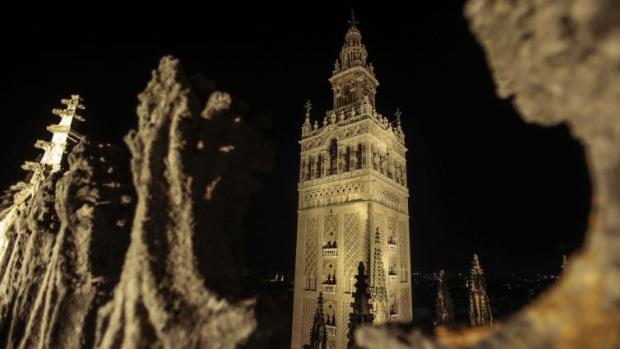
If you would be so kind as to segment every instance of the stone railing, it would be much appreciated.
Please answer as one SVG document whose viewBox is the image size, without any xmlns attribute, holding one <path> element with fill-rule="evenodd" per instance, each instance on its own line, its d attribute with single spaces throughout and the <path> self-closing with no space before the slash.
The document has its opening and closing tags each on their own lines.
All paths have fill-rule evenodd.
<svg viewBox="0 0 620 349">
<path fill-rule="evenodd" d="M 396 242 L 391 241 L 393 242 L 388 242 L 388 252 L 391 254 L 395 254 L 397 251 L 397 246 Z"/>
<path fill-rule="evenodd" d="M 338 253 L 336 252 L 338 251 L 337 248 L 324 248 L 326 247 L 322 248 L 322 255 L 325 257 L 337 257 Z"/>
<path fill-rule="evenodd" d="M 336 336 L 336 326 L 334 325 L 326 325 L 326 332 L 328 336 Z"/>
<path fill-rule="evenodd" d="M 334 284 L 323 284 L 322 287 L 323 293 L 330 294 L 335 294 L 336 292 L 336 285 Z"/>
</svg>

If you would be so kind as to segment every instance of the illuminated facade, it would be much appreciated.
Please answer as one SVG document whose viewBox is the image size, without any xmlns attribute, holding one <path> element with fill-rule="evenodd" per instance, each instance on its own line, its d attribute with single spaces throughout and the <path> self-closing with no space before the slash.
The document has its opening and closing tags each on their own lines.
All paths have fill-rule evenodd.
<svg viewBox="0 0 620 349">
<path fill-rule="evenodd" d="M 44 151 L 43 155 L 39 162 L 26 161 L 22 167 L 23 169 L 34 172 L 30 182 L 33 184 L 41 179 L 41 177 L 57 171 L 61 169 L 63 157 L 66 151 L 68 141 L 72 141 L 74 144 L 79 142 L 84 137 L 71 128 L 73 120 L 83 121 L 85 120 L 76 112 L 86 108 L 80 103 L 81 99 L 78 95 L 73 95 L 68 99 L 62 99 L 61 103 L 67 106 L 63 109 L 53 109 L 51 112 L 61 118 L 58 124 L 49 125 L 47 129 L 52 135 L 51 141 L 37 140 L 34 146 Z"/>
<path fill-rule="evenodd" d="M 292 331 L 292 348 L 300 348 L 309 343 L 309 338 L 316 310 L 318 293 L 322 292 L 325 317 L 333 320 L 327 328 L 328 348 L 347 348 L 347 327 L 354 289 L 355 277 L 360 262 L 367 266 L 374 320 L 378 324 L 393 321 L 410 321 L 412 316 L 410 276 L 411 272 L 409 232 L 408 197 L 404 135 L 400 123 L 400 112 L 396 112 L 392 122 L 377 112 L 375 106 L 375 95 L 379 83 L 375 76 L 372 64 L 367 63 L 367 51 L 361 40 L 361 34 L 353 18 L 339 57 L 336 61 L 330 82 L 333 90 L 333 109 L 326 112 L 321 121 L 311 119 L 311 104 L 306 103 L 306 117 L 302 127 L 297 236 L 295 270 L 294 309 Z"/>
<path fill-rule="evenodd" d="M 77 95 L 71 95 L 70 99 L 62 99 L 61 103 L 65 105 L 65 109 L 53 109 L 52 113 L 60 117 L 60 121 L 56 124 L 49 125 L 47 129 L 52 135 L 51 141 L 36 140 L 35 147 L 44 151 L 39 161 L 27 161 L 22 165 L 22 169 L 32 172 L 28 183 L 21 182 L 14 186 L 15 192 L 13 205 L 0 212 L 0 260 L 2 259 L 4 252 L 6 229 L 11 226 L 14 219 L 16 218 L 18 206 L 27 200 L 38 188 L 41 182 L 50 174 L 58 171 L 62 168 L 64 155 L 67 151 L 68 143 L 76 144 L 84 137 L 71 128 L 72 124 L 74 120 L 85 121 L 76 111 L 85 109 L 84 105 L 80 103 L 82 99 Z"/>
</svg>

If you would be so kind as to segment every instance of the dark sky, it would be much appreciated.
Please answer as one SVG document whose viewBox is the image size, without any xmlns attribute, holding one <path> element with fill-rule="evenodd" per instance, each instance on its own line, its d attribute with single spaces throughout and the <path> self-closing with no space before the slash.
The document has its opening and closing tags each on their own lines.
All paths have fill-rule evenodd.
<svg viewBox="0 0 620 349">
<path fill-rule="evenodd" d="M 351 4 L 314 5 L 297 3 L 270 7 L 262 2 L 255 8 L 233 4 L 228 8 L 179 6 L 163 5 L 160 11 L 126 13 L 124 8 L 91 8 L 83 13 L 67 12 L 28 17 L 18 25 L 2 23 L 3 63 L 1 73 L 2 137 L 6 151 L 0 154 L 1 171 L 0 184 L 4 189 L 24 175 L 18 166 L 38 153 L 32 146 L 36 138 L 49 139 L 45 126 L 56 121 L 49 111 L 58 105 L 59 99 L 77 91 L 85 98 L 87 122 L 80 129 L 92 138 L 120 143 L 123 135 L 136 124 L 136 95 L 144 88 L 161 55 L 172 54 L 180 58 L 188 74 L 202 73 L 221 88 L 246 100 L 254 113 L 270 112 L 273 122 L 271 136 L 276 148 L 276 163 L 260 190 L 253 197 L 246 224 L 247 261 L 250 268 L 264 270 L 289 270 L 293 269 L 296 217 L 299 140 L 305 100 L 312 99 L 314 116 L 331 107 L 330 73 L 343 41 Z M 472 252 L 477 251 L 487 273 L 498 275 L 522 271 L 559 271 L 562 253 L 570 253 L 581 244 L 589 203 L 589 187 L 582 149 L 563 125 L 549 129 L 523 123 L 509 101 L 498 100 L 483 51 L 468 30 L 459 2 L 423 1 L 408 9 L 408 4 L 386 6 L 354 4 L 365 44 L 380 83 L 377 99 L 379 113 L 390 114 L 401 106 L 407 143 L 413 267 L 414 271 L 432 271 L 443 268 L 453 272 L 468 270 Z"/>
</svg>

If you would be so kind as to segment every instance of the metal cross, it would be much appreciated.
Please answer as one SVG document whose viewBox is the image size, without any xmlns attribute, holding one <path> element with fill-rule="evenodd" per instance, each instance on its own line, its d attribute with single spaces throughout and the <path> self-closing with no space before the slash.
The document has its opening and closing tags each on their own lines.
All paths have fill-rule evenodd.
<svg viewBox="0 0 620 349">
<path fill-rule="evenodd" d="M 351 9 L 351 18 L 348 22 L 351 26 L 355 27 L 355 26 L 360 23 L 355 19 L 355 16 L 354 11 L 355 10 Z"/>
</svg>

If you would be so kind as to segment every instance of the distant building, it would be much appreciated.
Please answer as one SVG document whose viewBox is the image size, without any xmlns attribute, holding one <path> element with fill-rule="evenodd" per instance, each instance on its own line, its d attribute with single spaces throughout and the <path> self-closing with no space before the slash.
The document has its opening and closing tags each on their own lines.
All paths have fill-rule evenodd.
<svg viewBox="0 0 620 349">
<path fill-rule="evenodd" d="M 348 322 L 355 289 L 355 276 L 360 262 L 367 266 L 374 322 L 378 324 L 393 321 L 409 321 L 412 317 L 411 274 L 407 178 L 406 174 L 405 143 L 398 110 L 391 121 L 376 111 L 375 97 L 378 84 L 372 64 L 367 63 L 367 53 L 356 21 L 352 18 L 340 56 L 336 61 L 330 82 L 333 90 L 333 109 L 326 112 L 322 119 L 312 120 L 310 103 L 306 103 L 306 117 L 302 127 L 297 236 L 294 289 L 294 304 L 291 347 L 297 349 L 311 342 L 309 336 L 317 306 L 317 295 L 322 292 L 325 316 L 330 319 L 327 331 L 329 348 L 343 349 L 347 347 Z"/>
</svg>

